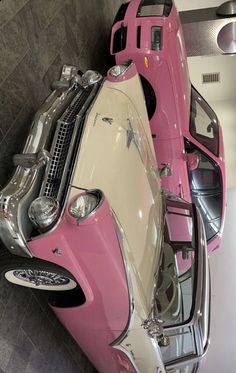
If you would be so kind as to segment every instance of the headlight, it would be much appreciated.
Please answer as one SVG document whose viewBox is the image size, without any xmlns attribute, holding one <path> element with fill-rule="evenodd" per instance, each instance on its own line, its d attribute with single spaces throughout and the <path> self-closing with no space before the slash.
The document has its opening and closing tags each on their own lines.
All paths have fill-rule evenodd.
<svg viewBox="0 0 236 373">
<path fill-rule="evenodd" d="M 31 204 L 28 211 L 28 215 L 32 223 L 38 228 L 42 230 L 46 230 L 45 229 L 50 227 L 58 218 L 60 213 L 60 209 L 58 201 L 54 200 L 53 198 L 47 197 L 40 197 L 36 199 L 35 199 Z"/>
<path fill-rule="evenodd" d="M 84 219 L 88 217 L 99 205 L 102 199 L 102 193 L 98 191 L 89 191 L 80 195 L 73 201 L 69 207 L 69 212 L 71 216 L 75 218 L 79 221 Z"/>
<path fill-rule="evenodd" d="M 102 79 L 102 75 L 101 74 L 97 72 L 92 70 L 89 70 L 83 74 L 81 80 L 82 87 L 83 86 L 85 87 L 96 84 L 98 82 Z"/>
<path fill-rule="evenodd" d="M 122 64 L 113 66 L 108 72 L 109 75 L 116 78 L 124 74 L 132 65 L 132 61 L 130 60 L 123 62 Z"/>
</svg>

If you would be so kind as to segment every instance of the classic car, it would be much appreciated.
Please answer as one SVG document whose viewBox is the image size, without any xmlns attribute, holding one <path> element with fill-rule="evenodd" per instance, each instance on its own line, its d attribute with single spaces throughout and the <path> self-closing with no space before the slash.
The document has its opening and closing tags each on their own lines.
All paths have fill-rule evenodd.
<svg viewBox="0 0 236 373">
<path fill-rule="evenodd" d="M 135 65 L 130 61 L 110 69 L 105 80 L 97 72 L 89 71 L 81 76 L 75 67 L 64 66 L 60 80 L 54 84 L 54 90 L 36 114 L 23 153 L 14 155 L 15 172 L 11 180 L 0 193 L 0 236 L 7 249 L 1 271 L 7 280 L 18 285 L 48 291 L 50 305 L 59 319 L 75 339 L 100 373 L 149 373 L 195 369 L 207 349 L 209 329 L 209 272 L 204 228 L 198 208 L 171 194 L 165 196 L 161 190 L 159 173 L 163 173 L 157 166 L 143 92 Z"/>
<path fill-rule="evenodd" d="M 159 164 L 168 164 L 170 177 L 162 176 L 163 187 L 188 201 L 196 204 L 200 209 L 204 222 L 209 251 L 216 249 L 220 244 L 224 223 L 226 200 L 226 190 L 224 152 L 222 132 L 217 116 L 208 104 L 190 83 L 183 35 L 180 20 L 175 6 L 172 0 L 133 0 L 121 5 L 114 22 L 112 30 L 110 51 L 118 63 L 128 59 L 133 60 L 141 77 L 147 105 L 156 155 Z"/>
</svg>

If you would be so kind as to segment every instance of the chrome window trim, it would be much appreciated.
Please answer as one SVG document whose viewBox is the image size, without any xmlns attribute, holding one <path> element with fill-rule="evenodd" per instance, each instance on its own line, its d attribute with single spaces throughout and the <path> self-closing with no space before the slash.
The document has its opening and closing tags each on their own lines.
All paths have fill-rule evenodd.
<svg viewBox="0 0 236 373">
<path fill-rule="evenodd" d="M 210 274 L 207 268 L 209 269 L 209 265 L 206 263 L 208 254 L 207 255 L 206 244 L 205 246 L 205 250 L 198 250 L 198 266 L 197 279 L 195 299 L 197 300 L 194 306 L 194 311 L 191 319 L 185 323 L 171 326 L 164 327 L 164 331 L 169 331 L 184 327 L 191 327 L 193 331 L 193 335 L 194 343 L 196 350 L 196 354 L 191 354 L 185 357 L 180 358 L 176 359 L 176 363 L 173 361 L 164 365 L 169 368 L 177 368 L 187 362 L 197 362 L 204 357 L 207 351 L 209 344 L 210 317 L 210 308 L 207 315 L 205 315 L 209 317 L 208 324 L 208 328 L 205 347 L 203 344 L 203 337 L 200 329 L 199 320 L 202 316 L 203 305 L 204 305 L 206 300 L 204 292 L 202 291 L 205 279 L 205 275 Z M 204 227 L 200 213 L 198 208 L 195 206 L 195 211 L 197 227 L 199 233 L 202 229 L 202 225 Z M 210 282 L 208 279 L 209 283 L 209 292 L 211 291 Z M 210 300 L 210 293 L 209 298 Z M 198 244 L 201 245 L 201 243 Z"/>
</svg>

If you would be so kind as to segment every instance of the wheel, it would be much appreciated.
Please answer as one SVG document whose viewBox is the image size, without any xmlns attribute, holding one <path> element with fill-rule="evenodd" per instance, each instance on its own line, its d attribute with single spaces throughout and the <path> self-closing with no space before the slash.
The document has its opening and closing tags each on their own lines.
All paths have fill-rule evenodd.
<svg viewBox="0 0 236 373">
<path fill-rule="evenodd" d="M 140 75 L 142 86 L 144 94 L 147 111 L 149 120 L 152 118 L 156 110 L 156 105 L 157 105 L 155 92 L 154 91 L 151 85 L 147 79 L 146 79 L 141 75 Z"/>
<path fill-rule="evenodd" d="M 14 258 L 2 268 L 2 272 L 6 280 L 14 284 L 30 288 L 42 290 L 53 291 L 66 291 L 74 289 L 77 287 L 77 283 L 73 276 L 69 272 L 63 268 L 48 262 L 36 259 L 18 258 Z"/>
</svg>

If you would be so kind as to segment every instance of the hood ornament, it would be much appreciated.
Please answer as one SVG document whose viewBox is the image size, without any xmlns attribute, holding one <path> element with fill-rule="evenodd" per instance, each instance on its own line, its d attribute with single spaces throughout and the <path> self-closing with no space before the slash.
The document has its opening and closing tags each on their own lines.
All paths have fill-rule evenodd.
<svg viewBox="0 0 236 373">
<path fill-rule="evenodd" d="M 159 345 L 160 346 L 165 347 L 169 345 L 170 344 L 169 337 L 166 335 L 165 335 L 163 326 L 160 324 L 163 322 L 156 317 L 151 317 L 142 322 L 142 327 L 146 330 L 147 330 L 148 335 L 152 338 L 156 338 Z"/>
</svg>

